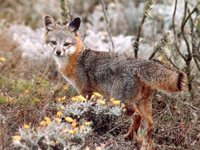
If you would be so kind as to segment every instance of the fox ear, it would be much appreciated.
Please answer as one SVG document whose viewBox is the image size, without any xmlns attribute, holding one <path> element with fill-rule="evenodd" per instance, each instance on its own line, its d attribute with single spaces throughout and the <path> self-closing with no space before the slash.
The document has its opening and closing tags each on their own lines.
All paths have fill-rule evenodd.
<svg viewBox="0 0 200 150">
<path fill-rule="evenodd" d="M 76 18 L 74 18 L 74 21 L 73 19 L 69 25 L 68 29 L 72 32 L 75 32 L 76 34 L 76 32 L 79 28 L 81 23 L 81 19 L 78 17 Z"/>
<path fill-rule="evenodd" d="M 46 15 L 44 18 L 44 26 L 48 33 L 48 31 L 50 31 L 54 30 L 56 27 L 56 23 L 54 19 L 52 19 L 54 18 L 49 15 Z"/>
</svg>

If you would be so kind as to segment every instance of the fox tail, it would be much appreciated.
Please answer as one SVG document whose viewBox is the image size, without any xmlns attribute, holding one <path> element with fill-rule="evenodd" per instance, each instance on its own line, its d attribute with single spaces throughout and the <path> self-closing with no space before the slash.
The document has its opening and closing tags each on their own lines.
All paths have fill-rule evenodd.
<svg viewBox="0 0 200 150">
<path fill-rule="evenodd" d="M 139 73 L 140 74 L 140 78 L 143 82 L 147 84 L 151 87 L 157 89 L 163 90 L 169 93 L 173 92 L 182 91 L 187 91 L 187 75 L 183 72 L 179 70 L 166 66 L 157 60 L 150 60 L 145 62 L 141 65 Z"/>
</svg>

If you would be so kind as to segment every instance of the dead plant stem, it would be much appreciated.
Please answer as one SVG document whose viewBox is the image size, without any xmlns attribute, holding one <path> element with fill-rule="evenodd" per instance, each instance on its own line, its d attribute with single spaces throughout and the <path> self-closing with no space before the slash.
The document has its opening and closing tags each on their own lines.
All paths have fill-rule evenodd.
<svg viewBox="0 0 200 150">
<path fill-rule="evenodd" d="M 115 49 L 114 44 L 112 38 L 112 36 L 110 28 L 108 19 L 107 14 L 105 9 L 105 5 L 103 1 L 104 0 L 99 0 L 102 6 L 103 12 L 106 22 L 106 27 L 109 37 L 112 47 L 113 48 L 108 50 L 111 52 L 115 52 Z"/>
</svg>

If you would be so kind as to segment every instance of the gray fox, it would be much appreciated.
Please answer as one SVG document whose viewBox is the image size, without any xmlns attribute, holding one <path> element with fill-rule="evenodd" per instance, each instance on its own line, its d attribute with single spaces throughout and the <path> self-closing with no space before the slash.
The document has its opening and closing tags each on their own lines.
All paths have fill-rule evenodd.
<svg viewBox="0 0 200 150">
<path fill-rule="evenodd" d="M 143 118 L 147 126 L 146 133 L 147 138 L 150 139 L 153 128 L 153 122 L 151 114 L 151 97 L 153 89 L 163 90 L 169 93 L 174 92 L 187 90 L 186 86 L 187 78 L 186 74 L 183 72 L 169 67 L 157 60 L 147 60 L 137 59 L 133 57 L 107 52 L 100 52 L 84 48 L 82 41 L 78 32 L 81 22 L 80 18 L 76 18 L 70 23 L 66 25 L 58 25 L 51 16 L 47 15 L 44 18 L 44 26 L 46 30 L 45 37 L 46 44 L 51 48 L 52 55 L 56 62 L 62 75 L 81 95 L 90 98 L 93 92 L 97 92 L 109 98 L 113 98 L 119 100 L 125 104 L 125 113 L 133 119 L 132 123 L 127 134 L 123 137 L 128 140 L 132 140 L 141 124 L 142 118 Z"/>
</svg>

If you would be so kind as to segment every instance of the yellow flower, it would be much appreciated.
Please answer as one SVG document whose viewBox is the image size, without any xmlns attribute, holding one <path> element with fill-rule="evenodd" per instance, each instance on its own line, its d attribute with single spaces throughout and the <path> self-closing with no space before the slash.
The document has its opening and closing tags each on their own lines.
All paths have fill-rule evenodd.
<svg viewBox="0 0 200 150">
<path fill-rule="evenodd" d="M 98 97 L 102 97 L 102 95 L 96 92 L 93 92 L 94 95 Z"/>
<path fill-rule="evenodd" d="M 8 97 L 6 98 L 6 102 L 8 102 L 8 103 L 12 101 L 12 98 Z"/>
<path fill-rule="evenodd" d="M 121 106 L 123 109 L 125 106 L 125 104 L 122 103 Z"/>
<path fill-rule="evenodd" d="M 40 124 L 42 126 L 43 126 L 47 123 L 45 121 L 41 121 Z"/>
<path fill-rule="evenodd" d="M 74 131 L 77 132 L 78 131 L 78 127 L 74 128 Z"/>
<path fill-rule="evenodd" d="M 89 126 L 92 122 L 85 122 L 85 125 Z"/>
<path fill-rule="evenodd" d="M 111 98 L 112 103 L 115 99 L 113 98 Z"/>
<path fill-rule="evenodd" d="M 73 134 L 76 132 L 73 130 L 68 130 L 68 133 Z"/>
<path fill-rule="evenodd" d="M 0 56 L 0 61 L 5 62 L 7 60 L 5 58 L 1 57 Z"/>
<path fill-rule="evenodd" d="M 77 96 L 76 96 L 79 100 L 84 101 L 86 101 L 86 99 L 81 95 Z"/>
<path fill-rule="evenodd" d="M 72 125 L 71 123 L 72 127 L 74 127 L 75 128 L 77 124 L 76 121 L 73 121 Z"/>
<path fill-rule="evenodd" d="M 43 118 L 47 121 L 49 121 L 51 119 L 48 117 Z"/>
<path fill-rule="evenodd" d="M 70 88 L 68 86 L 64 85 L 62 86 L 62 90 L 68 90 Z"/>
<path fill-rule="evenodd" d="M 62 112 L 58 111 L 57 114 L 57 115 L 59 118 L 62 114 Z"/>
<path fill-rule="evenodd" d="M 63 96 L 61 99 L 63 102 L 66 98 L 66 96 Z"/>
<path fill-rule="evenodd" d="M 120 104 L 120 101 L 119 100 L 115 100 L 114 99 L 113 104 L 116 105 Z"/>
<path fill-rule="evenodd" d="M 24 128 L 27 129 L 30 127 L 29 125 L 25 124 L 24 123 Z"/>
<path fill-rule="evenodd" d="M 50 124 L 51 122 L 51 120 L 46 121 L 46 124 Z"/>
<path fill-rule="evenodd" d="M 29 94 L 29 90 L 25 90 L 24 92 L 25 94 Z"/>
<path fill-rule="evenodd" d="M 101 147 L 97 147 L 96 150 L 101 150 Z"/>
<path fill-rule="evenodd" d="M 46 124 L 50 124 L 51 122 L 50 118 L 46 117 L 45 116 Z"/>
<path fill-rule="evenodd" d="M 40 100 L 36 98 L 35 101 L 37 102 L 41 101 Z"/>
<path fill-rule="evenodd" d="M 58 124 L 61 120 L 60 118 L 55 118 L 55 120 Z"/>
<path fill-rule="evenodd" d="M 102 100 L 98 100 L 99 103 L 101 104 L 105 104 L 106 102 Z"/>
<path fill-rule="evenodd" d="M 59 102 L 63 99 L 60 98 L 58 98 L 58 102 Z"/>
<path fill-rule="evenodd" d="M 94 99 L 95 97 L 94 93 L 91 97 L 91 99 Z"/>
<path fill-rule="evenodd" d="M 16 136 L 12 136 L 12 139 L 15 140 L 22 140 L 22 137 L 17 135 Z"/>
<path fill-rule="evenodd" d="M 85 130 L 85 126 L 83 124 L 81 127 L 82 132 L 83 131 Z"/>
<path fill-rule="evenodd" d="M 61 106 L 62 111 L 64 109 L 66 108 L 63 106 Z"/>
<path fill-rule="evenodd" d="M 160 61 L 164 60 L 163 59 L 162 55 L 161 57 L 160 55 L 157 59 Z"/>
<path fill-rule="evenodd" d="M 68 122 L 73 122 L 74 120 L 70 117 L 65 117 L 65 120 Z"/>
<path fill-rule="evenodd" d="M 79 101 L 76 97 L 72 97 L 71 100 L 74 101 Z"/>
</svg>

